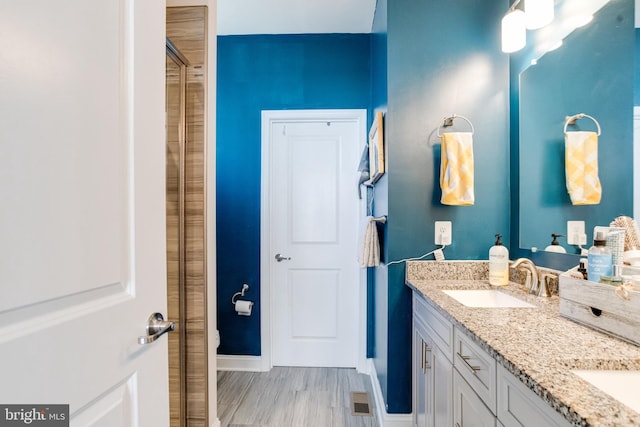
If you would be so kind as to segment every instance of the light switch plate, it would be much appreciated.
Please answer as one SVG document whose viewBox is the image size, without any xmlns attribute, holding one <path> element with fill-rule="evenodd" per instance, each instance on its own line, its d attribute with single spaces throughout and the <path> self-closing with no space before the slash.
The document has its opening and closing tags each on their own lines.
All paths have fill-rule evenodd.
<svg viewBox="0 0 640 427">
<path fill-rule="evenodd" d="M 437 245 L 450 245 L 452 242 L 452 221 L 436 221 L 434 229 L 435 243 Z"/>
<path fill-rule="evenodd" d="M 587 241 L 587 237 L 585 231 L 585 221 L 567 221 L 567 243 L 571 245 L 586 245 Z"/>
</svg>

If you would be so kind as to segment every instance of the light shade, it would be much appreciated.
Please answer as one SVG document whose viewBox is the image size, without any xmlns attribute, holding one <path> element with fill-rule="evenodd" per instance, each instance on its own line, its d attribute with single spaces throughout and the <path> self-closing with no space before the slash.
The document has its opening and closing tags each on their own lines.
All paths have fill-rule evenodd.
<svg viewBox="0 0 640 427">
<path fill-rule="evenodd" d="M 526 17 L 526 29 L 537 29 L 545 26 L 551 23 L 554 17 L 554 0 L 524 0 L 524 9 Z"/>
<path fill-rule="evenodd" d="M 501 26 L 502 36 L 502 52 L 509 53 L 515 52 L 525 47 L 526 40 L 525 13 L 521 10 L 515 9 L 506 14 L 503 18 Z"/>
</svg>

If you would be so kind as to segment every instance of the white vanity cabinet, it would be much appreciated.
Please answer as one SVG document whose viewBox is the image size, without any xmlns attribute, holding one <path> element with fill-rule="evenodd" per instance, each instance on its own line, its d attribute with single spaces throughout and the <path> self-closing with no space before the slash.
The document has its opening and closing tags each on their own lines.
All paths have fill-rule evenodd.
<svg viewBox="0 0 640 427">
<path fill-rule="evenodd" d="M 413 341 L 413 406 L 414 410 L 413 423 L 415 427 L 429 427 L 448 426 L 452 425 L 452 378 L 453 368 L 451 358 L 453 331 L 451 324 L 434 310 L 429 307 L 421 296 L 414 292 Z"/>
<path fill-rule="evenodd" d="M 571 424 L 502 366 L 458 326 L 454 327 L 452 323 L 431 306 L 419 292 L 413 292 L 413 423 L 415 427 L 567 427 Z"/>
<path fill-rule="evenodd" d="M 503 366 L 499 365 L 497 371 L 497 415 L 499 419 L 504 427 L 567 427 L 571 424 L 555 411 L 538 396 L 509 372 Z"/>
</svg>

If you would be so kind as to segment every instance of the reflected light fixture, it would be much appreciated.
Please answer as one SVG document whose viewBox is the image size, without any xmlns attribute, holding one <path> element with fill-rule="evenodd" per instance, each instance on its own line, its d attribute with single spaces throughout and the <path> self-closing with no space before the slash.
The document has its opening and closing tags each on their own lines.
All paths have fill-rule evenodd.
<svg viewBox="0 0 640 427">
<path fill-rule="evenodd" d="M 526 29 L 539 29 L 551 23 L 554 17 L 554 0 L 524 0 L 524 10 L 526 18 Z"/>
<path fill-rule="evenodd" d="M 526 44 L 526 39 L 525 12 L 515 7 L 520 3 L 520 0 L 516 0 L 502 20 L 501 22 L 502 52 L 509 53 L 515 52 L 523 48 Z"/>
<path fill-rule="evenodd" d="M 557 49 L 563 45 L 563 40 L 560 40 L 550 45 L 546 51 L 546 52 L 550 52 Z"/>
<path fill-rule="evenodd" d="M 580 15 L 576 16 L 573 16 L 565 20 L 564 24 L 565 28 L 572 30 L 583 26 L 589 23 L 593 20 L 593 15 Z"/>
</svg>

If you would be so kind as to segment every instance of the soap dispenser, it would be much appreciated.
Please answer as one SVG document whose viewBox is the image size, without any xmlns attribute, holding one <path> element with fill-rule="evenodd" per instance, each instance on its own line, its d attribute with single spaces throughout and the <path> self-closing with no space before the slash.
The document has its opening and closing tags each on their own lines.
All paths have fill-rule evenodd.
<svg viewBox="0 0 640 427">
<path fill-rule="evenodd" d="M 496 240 L 495 245 L 490 248 L 489 253 L 489 284 L 496 286 L 504 286 L 508 284 L 509 280 L 509 253 L 507 248 L 502 245 L 501 238 L 501 234 L 496 234 Z"/>
<path fill-rule="evenodd" d="M 557 234 L 553 233 L 551 235 L 553 239 L 550 245 L 545 248 L 545 251 L 550 252 L 562 253 L 566 253 L 566 251 L 564 247 L 560 245 L 558 241 L 557 242 L 557 237 L 563 237 L 565 236 L 561 234 Z"/>
</svg>

